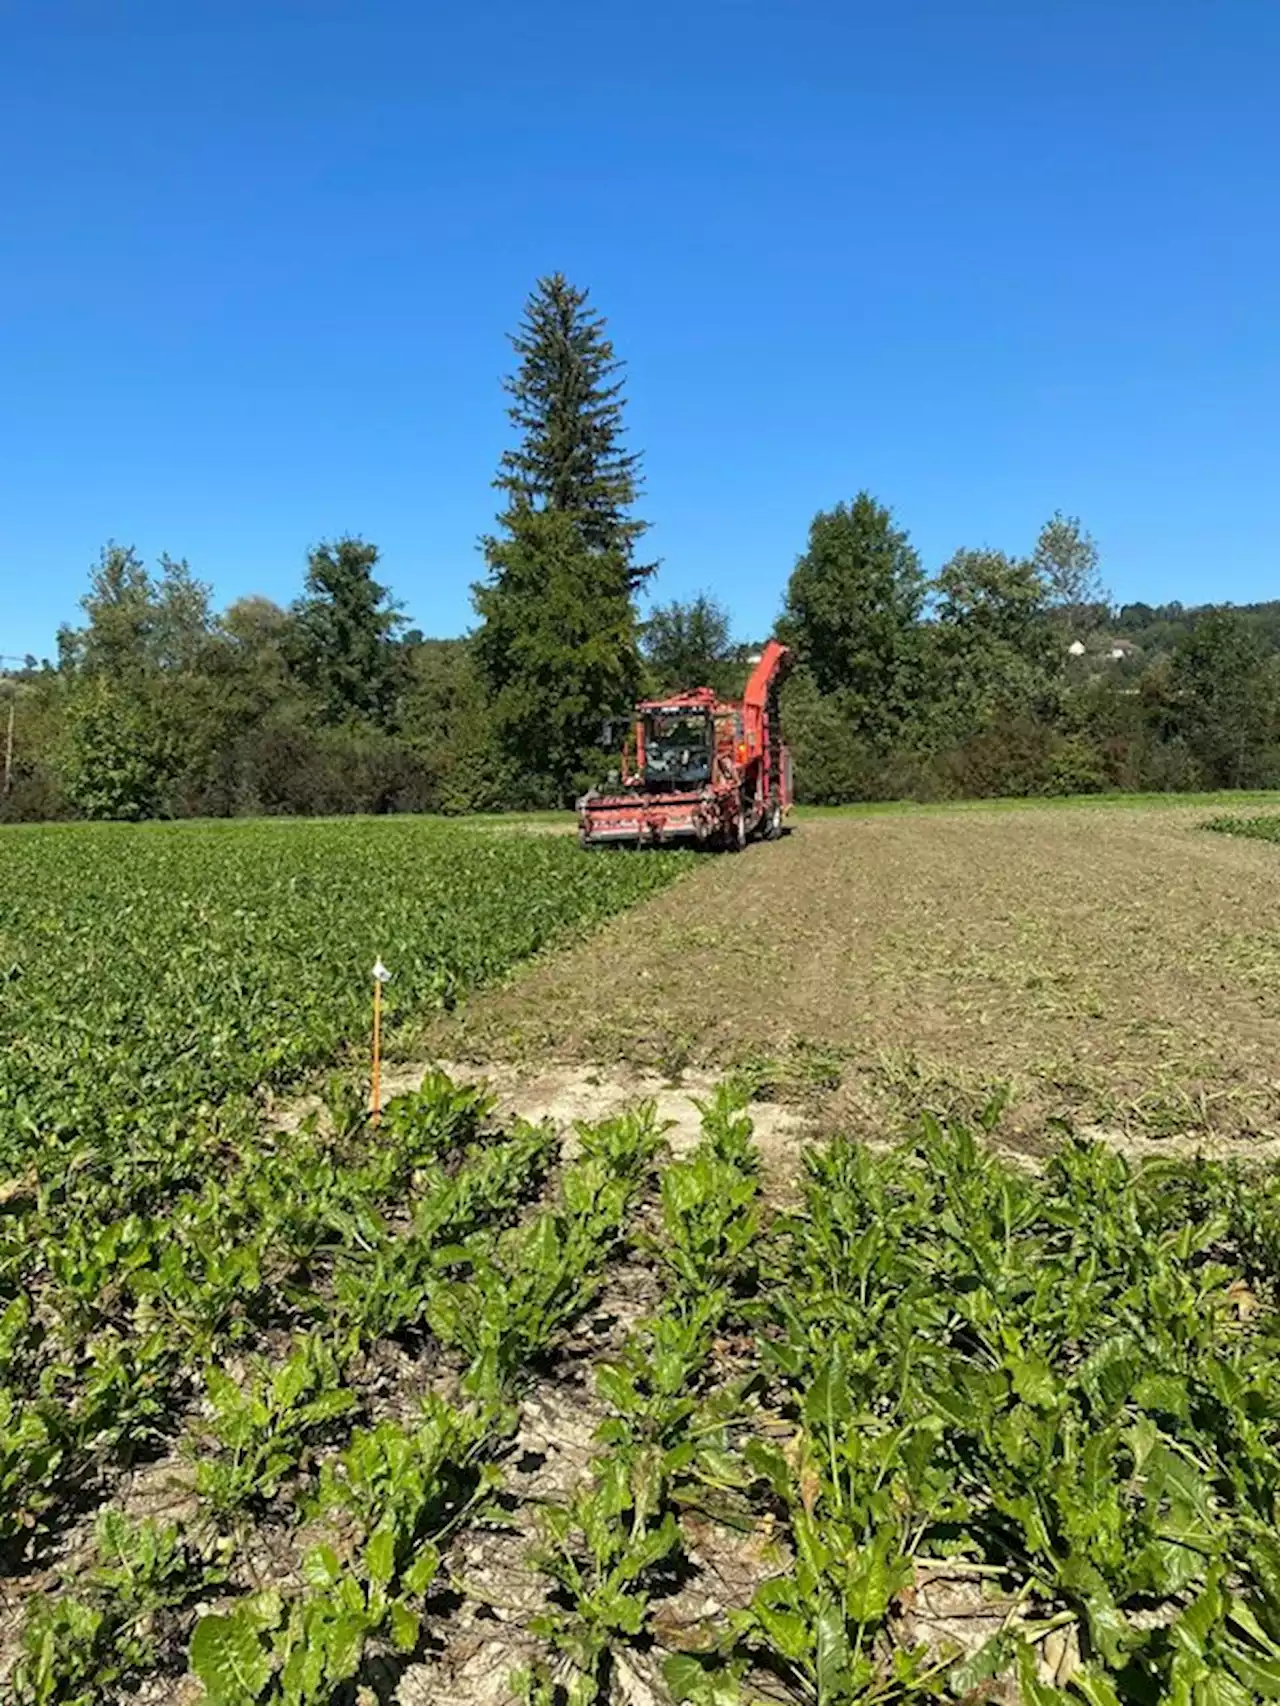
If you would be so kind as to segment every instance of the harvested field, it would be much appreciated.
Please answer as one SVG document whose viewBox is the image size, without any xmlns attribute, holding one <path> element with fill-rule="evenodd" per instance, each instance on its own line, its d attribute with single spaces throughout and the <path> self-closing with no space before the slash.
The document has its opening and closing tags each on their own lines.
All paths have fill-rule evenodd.
<svg viewBox="0 0 1280 1706">
<path fill-rule="evenodd" d="M 597 935 L 427 1028 L 428 1051 L 479 1061 L 623 1062 L 677 1077 L 687 1069 L 746 1067 L 773 1092 L 811 1102 L 826 1122 L 874 1133 L 921 1107 L 971 1113 L 998 1092 L 1009 1095 L 1003 1133 L 1038 1146 L 1048 1118 L 1064 1118 L 1142 1144 L 1176 1137 L 1269 1140 L 1280 1127 L 1280 865 L 1269 844 L 1204 833 L 1205 808 L 1056 809 L 829 817 L 804 822 L 782 844 L 703 862 L 691 878 L 612 921 Z"/>
</svg>

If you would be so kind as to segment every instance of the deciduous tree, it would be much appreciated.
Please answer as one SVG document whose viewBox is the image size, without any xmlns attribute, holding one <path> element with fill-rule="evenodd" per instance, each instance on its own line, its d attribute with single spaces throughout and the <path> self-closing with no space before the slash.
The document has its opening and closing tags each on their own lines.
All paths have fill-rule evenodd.
<svg viewBox="0 0 1280 1706">
<path fill-rule="evenodd" d="M 403 621 L 386 587 L 374 579 L 373 571 L 380 557 L 376 546 L 356 537 L 344 537 L 332 543 L 321 543 L 310 552 L 303 596 L 292 606 L 293 626 L 287 642 L 290 664 L 314 697 L 323 720 L 333 723 L 362 718 L 385 728 L 392 720 L 398 684 L 399 655 L 394 640 Z"/>
<path fill-rule="evenodd" d="M 933 638 L 933 677 L 938 703 L 953 734 L 963 737 L 988 725 L 995 714 L 1039 709 L 1049 694 L 1060 660 L 1061 645 L 1046 623 L 1047 589 L 1033 561 L 986 548 L 958 550 L 937 575 L 934 585 L 937 625 Z"/>
<path fill-rule="evenodd" d="M 687 604 L 677 600 L 655 607 L 644 626 L 643 643 L 644 655 L 656 692 L 672 692 L 710 686 L 725 694 L 735 690 L 741 670 L 742 648 L 732 641 L 730 613 L 711 596 L 701 592 Z"/>
<path fill-rule="evenodd" d="M 1179 644 L 1171 658 L 1168 676 L 1170 690 L 1167 711 L 1176 731 L 1184 735 L 1207 771 L 1222 786 L 1237 787 L 1271 781 L 1275 773 L 1280 722 L 1276 709 L 1280 690 L 1280 673 L 1275 656 L 1268 654 L 1260 636 L 1233 609 L 1208 609 Z"/>
<path fill-rule="evenodd" d="M 182 753 L 164 717 L 128 683 L 118 685 L 103 673 L 89 677 L 69 699 L 59 747 L 59 768 L 65 793 L 82 817 L 135 820 L 157 815 L 163 804 L 165 791 L 181 763 Z"/>
<path fill-rule="evenodd" d="M 1107 597 L 1098 571 L 1100 558 L 1097 544 L 1078 518 L 1056 511 L 1040 530 L 1032 558 L 1034 568 L 1044 586 L 1047 605 L 1060 614 L 1061 621 L 1080 627 L 1097 626 L 1106 613 Z"/>
<path fill-rule="evenodd" d="M 841 693 L 855 737 L 879 744 L 891 737 L 908 713 L 916 688 L 917 632 L 925 585 L 919 558 L 906 532 L 894 525 L 891 512 L 864 490 L 851 502 L 817 514 L 810 527 L 807 549 L 797 562 L 787 586 L 781 632 L 792 641 L 822 694 Z"/>
</svg>

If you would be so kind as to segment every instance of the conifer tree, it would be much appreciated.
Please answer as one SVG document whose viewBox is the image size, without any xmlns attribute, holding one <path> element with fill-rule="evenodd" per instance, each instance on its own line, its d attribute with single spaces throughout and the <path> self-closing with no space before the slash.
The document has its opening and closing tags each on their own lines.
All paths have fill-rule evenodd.
<svg viewBox="0 0 1280 1706">
<path fill-rule="evenodd" d="M 590 306 L 587 294 L 556 274 L 538 281 L 512 342 L 519 364 L 506 383 L 517 443 L 502 456 L 495 485 L 506 499 L 497 534 L 482 541 L 490 576 L 472 590 L 480 625 L 474 640 L 477 666 L 490 693 L 499 742 L 525 779 L 529 800 L 565 801 L 591 774 L 599 756 L 594 747 L 602 720 L 626 711 L 640 683 L 639 627 L 633 594 L 654 567 L 635 562 L 635 548 L 647 525 L 630 513 L 639 491 L 639 456 L 624 446 L 622 371 L 601 316 Z"/>
</svg>

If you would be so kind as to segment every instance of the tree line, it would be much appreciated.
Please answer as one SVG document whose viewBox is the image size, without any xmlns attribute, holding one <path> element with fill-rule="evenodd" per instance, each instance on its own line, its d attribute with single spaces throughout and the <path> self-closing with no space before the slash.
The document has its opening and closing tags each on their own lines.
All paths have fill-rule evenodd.
<svg viewBox="0 0 1280 1706">
<path fill-rule="evenodd" d="M 658 567 L 645 557 L 640 454 L 627 447 L 622 363 L 588 295 L 557 274 L 537 282 L 512 341 L 516 362 L 506 385 L 513 440 L 494 478 L 502 508 L 481 544 L 486 571 L 472 590 L 477 625 L 464 639 L 431 639 L 411 627 L 379 571 L 377 545 L 348 536 L 312 548 L 299 594 L 288 607 L 254 595 L 215 611 L 210 591 L 181 559 L 146 566 L 131 548 L 109 543 L 91 573 L 80 622 L 60 630 L 56 659 L 0 674 L 5 760 L 0 819 L 481 810 L 564 805 L 617 761 L 601 744 L 602 725 L 625 714 L 638 696 L 706 684 L 735 695 L 762 636 L 734 636 L 730 613 L 709 595 L 657 605 L 642 619 L 638 598 Z M 800 798 L 814 802 L 1280 785 L 1280 603 L 1246 607 L 1114 606 L 1101 584 L 1098 548 L 1077 517 L 1054 514 L 1023 553 L 965 547 L 931 575 L 890 509 L 865 490 L 816 515 L 783 592 L 777 630 L 798 657 L 783 703 Z"/>
</svg>

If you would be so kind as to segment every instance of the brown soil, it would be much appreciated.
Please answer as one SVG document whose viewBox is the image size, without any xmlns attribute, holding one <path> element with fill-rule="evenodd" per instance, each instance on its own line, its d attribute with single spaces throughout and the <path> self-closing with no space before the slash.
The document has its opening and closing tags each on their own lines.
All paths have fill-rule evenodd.
<svg viewBox="0 0 1280 1706">
<path fill-rule="evenodd" d="M 807 820 L 782 843 L 706 859 L 690 878 L 612 922 L 588 942 L 543 962 L 426 1030 L 424 1052 L 462 1062 L 566 1063 L 640 1069 L 665 1080 L 747 1066 L 768 1094 L 803 1103 L 820 1122 L 890 1136 L 919 1108 L 973 1115 L 998 1091 L 1010 1097 L 1001 1132 L 1033 1149 L 1053 1117 L 1107 1132 L 1142 1150 L 1172 1139 L 1264 1142 L 1280 1136 L 1280 852 L 1273 846 L 1203 832 L 1204 809 L 1054 809 Z"/>
</svg>

